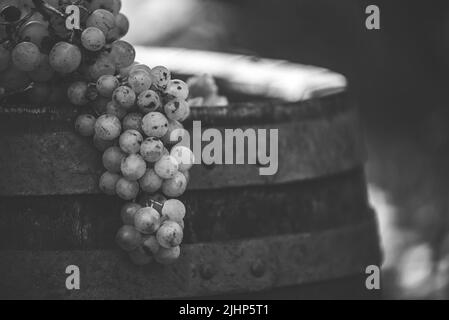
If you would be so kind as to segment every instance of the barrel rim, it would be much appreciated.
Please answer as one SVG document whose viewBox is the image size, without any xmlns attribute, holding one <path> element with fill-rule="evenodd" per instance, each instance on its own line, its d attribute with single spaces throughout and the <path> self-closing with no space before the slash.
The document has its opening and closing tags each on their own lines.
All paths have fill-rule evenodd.
<svg viewBox="0 0 449 320">
<path fill-rule="evenodd" d="M 205 126 L 224 125 L 230 124 L 234 125 L 255 124 L 263 124 L 289 122 L 293 120 L 306 120 L 321 117 L 331 117 L 339 113 L 355 108 L 353 104 L 349 102 L 347 92 L 339 92 L 339 93 L 318 97 L 296 102 L 290 102 L 273 99 L 268 99 L 255 102 L 240 102 L 232 103 L 227 106 L 197 106 L 191 107 L 191 114 L 184 124 L 187 128 L 191 127 L 192 121 L 201 120 Z M 84 113 L 92 113 L 91 110 L 86 111 L 86 108 L 63 105 L 59 107 L 51 105 L 34 106 L 29 104 L 6 104 L 0 106 L 0 121 L 5 120 L 6 125 L 12 121 L 34 121 L 39 120 L 68 123 L 72 126 L 73 122 L 78 115 Z"/>
</svg>

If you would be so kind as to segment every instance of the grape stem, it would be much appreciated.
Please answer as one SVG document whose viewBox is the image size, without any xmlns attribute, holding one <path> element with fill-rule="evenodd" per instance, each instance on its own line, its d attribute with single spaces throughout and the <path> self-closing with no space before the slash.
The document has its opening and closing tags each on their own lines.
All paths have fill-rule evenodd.
<svg viewBox="0 0 449 320">
<path fill-rule="evenodd" d="M 32 1 L 36 8 L 42 15 L 48 19 L 49 17 L 50 19 L 50 13 L 52 13 L 64 18 L 66 17 L 65 14 L 60 11 L 47 3 L 46 1 L 42 0 L 32 0 Z"/>
<path fill-rule="evenodd" d="M 156 204 L 160 206 L 163 206 L 163 204 L 154 200 L 150 200 L 151 204 L 151 209 L 155 203 Z"/>
<path fill-rule="evenodd" d="M 27 91 L 33 87 L 34 83 L 31 84 L 24 88 L 11 91 L 7 92 L 4 88 L 0 88 L 0 102 L 2 102 L 8 98 L 17 94 L 26 92 Z M 4 90 L 1 90 L 2 89 Z"/>
</svg>

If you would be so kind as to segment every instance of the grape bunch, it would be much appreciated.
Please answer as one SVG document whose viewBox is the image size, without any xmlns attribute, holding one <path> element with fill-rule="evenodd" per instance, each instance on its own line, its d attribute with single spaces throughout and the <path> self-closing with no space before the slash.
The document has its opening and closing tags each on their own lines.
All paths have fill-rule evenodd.
<svg viewBox="0 0 449 320">
<path fill-rule="evenodd" d="M 161 264 L 167 265 L 176 261 L 180 255 L 180 247 L 183 237 L 184 220 L 186 209 L 183 203 L 177 199 L 165 199 L 163 203 L 151 200 L 151 205 L 143 206 L 137 203 L 129 202 L 122 207 L 121 213 L 121 217 L 124 224 L 117 233 L 116 240 L 119 246 L 124 250 L 128 252 L 129 256 L 134 263 L 138 265 L 144 265 L 155 261 Z M 157 198 L 161 198 L 160 194 Z"/>
<path fill-rule="evenodd" d="M 162 264 L 172 263 L 179 257 L 186 209 L 183 203 L 176 199 L 185 192 L 194 160 L 192 151 L 182 144 L 182 123 L 190 115 L 189 88 L 184 81 L 172 78 L 169 70 L 162 66 L 150 67 L 135 61 L 135 49 L 131 44 L 120 39 L 127 33 L 129 26 L 128 18 L 120 13 L 121 0 L 1 0 L 0 5 L 0 97 L 23 91 L 35 105 L 43 102 L 59 105 L 68 102 L 80 113 L 75 121 L 75 129 L 81 136 L 91 137 L 94 145 L 102 154 L 102 160 L 105 171 L 99 179 L 99 189 L 107 195 L 116 195 L 127 202 L 121 210 L 122 226 L 116 236 L 117 244 L 127 252 L 134 263 L 142 265 L 154 260 Z M 69 31 L 66 26 L 66 7 L 73 4 L 80 8 L 80 27 Z M 142 204 L 136 203 L 139 197 Z"/>
<path fill-rule="evenodd" d="M 0 3 L 0 99 L 4 99 L 18 93 L 28 97 L 29 102 L 38 103 L 46 102 L 55 104 L 67 102 L 67 97 L 64 93 L 71 82 L 75 79 L 87 79 L 92 82 L 98 74 L 114 74 L 121 61 L 115 61 L 118 51 L 127 46 L 120 39 L 128 32 L 129 22 L 126 16 L 119 12 L 121 7 L 121 0 L 4 0 Z M 69 30 L 66 26 L 66 19 L 70 18 L 65 12 L 67 7 L 73 4 L 80 8 L 80 28 Z"/>
<path fill-rule="evenodd" d="M 74 104 L 87 101 L 92 93 L 99 96 L 104 102 L 101 109 L 98 104 L 91 105 L 98 117 L 91 113 L 80 114 L 76 119 L 75 128 L 82 136 L 92 136 L 94 145 L 103 152 L 102 161 L 106 171 L 100 176 L 99 187 L 106 195 L 115 195 L 129 202 L 122 208 L 122 221 L 124 225 L 117 233 L 116 240 L 120 247 L 129 253 L 130 257 L 135 264 L 142 265 L 154 260 L 163 264 L 173 263 L 179 256 L 183 232 L 185 208 L 181 201 L 175 199 L 185 192 L 189 177 L 189 170 L 194 162 L 193 152 L 178 139 L 182 136 L 183 125 L 181 123 L 190 115 L 190 107 L 186 100 L 189 94 L 188 85 L 181 80 L 171 79 L 171 73 L 166 67 L 158 66 L 153 68 L 134 62 L 129 57 L 130 50 L 120 50 L 120 61 L 121 67 L 115 75 L 100 75 L 93 88 L 86 82 L 74 82 L 68 89 L 69 100 Z M 139 196 L 148 198 L 143 206 L 134 202 Z M 153 200 L 147 196 L 157 196 Z"/>
</svg>

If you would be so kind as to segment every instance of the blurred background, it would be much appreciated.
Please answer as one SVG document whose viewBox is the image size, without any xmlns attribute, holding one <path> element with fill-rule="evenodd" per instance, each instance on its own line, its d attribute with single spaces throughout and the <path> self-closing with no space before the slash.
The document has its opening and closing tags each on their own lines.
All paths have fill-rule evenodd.
<svg viewBox="0 0 449 320">
<path fill-rule="evenodd" d="M 385 298 L 415 298 L 438 299 L 449 298 L 449 230 L 448 207 L 449 173 L 449 76 L 449 2 L 443 0 L 423 1 L 385 0 L 372 2 L 356 0 L 149 0 L 142 1 L 123 0 L 123 12 L 131 19 L 131 28 L 126 40 L 136 45 L 180 47 L 245 54 L 286 60 L 325 67 L 345 75 L 348 79 L 351 96 L 360 108 L 367 141 L 368 159 L 366 168 L 371 203 L 378 213 L 385 258 L 383 268 L 383 286 Z M 380 7 L 380 30 L 366 30 L 365 25 L 365 9 L 370 3 Z"/>
</svg>

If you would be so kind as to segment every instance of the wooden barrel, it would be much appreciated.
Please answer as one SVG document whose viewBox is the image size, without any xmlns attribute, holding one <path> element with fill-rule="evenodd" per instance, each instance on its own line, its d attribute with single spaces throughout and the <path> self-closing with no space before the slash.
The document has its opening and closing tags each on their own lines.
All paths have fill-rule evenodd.
<svg viewBox="0 0 449 320">
<path fill-rule="evenodd" d="M 171 266 L 154 265 L 142 267 L 134 266 L 114 244 L 114 236 L 120 226 L 119 209 L 123 201 L 100 193 L 97 186 L 99 176 L 102 172 L 101 155 L 92 145 L 90 139 L 79 137 L 73 130 L 73 119 L 77 110 L 62 106 L 1 106 L 0 133 L 0 292 L 0 298 L 126 299 L 131 298 L 159 299 L 164 298 L 369 298 L 378 297 L 378 292 L 365 289 L 365 267 L 380 263 L 379 243 L 374 215 L 368 204 L 363 167 L 364 152 L 357 110 L 348 98 L 343 77 L 322 69 L 289 64 L 284 62 L 187 51 L 139 48 L 141 62 L 157 61 L 182 74 L 198 72 L 184 67 L 202 55 L 209 57 L 207 70 L 217 77 L 224 92 L 241 101 L 225 107 L 195 107 L 187 123 L 201 119 L 203 128 L 230 129 L 278 129 L 279 143 L 278 172 L 271 176 L 259 176 L 260 165 L 195 165 L 191 172 L 191 180 L 188 191 L 181 199 L 187 204 L 185 235 L 180 261 Z M 65 287 L 66 269 L 70 264 L 80 267 L 81 289 L 70 291 Z M 289 82 L 283 85 L 268 76 L 267 68 L 276 75 L 287 78 Z M 255 78 L 244 72 L 259 72 Z M 229 73 L 229 62 L 234 66 L 233 73 Z"/>
</svg>

